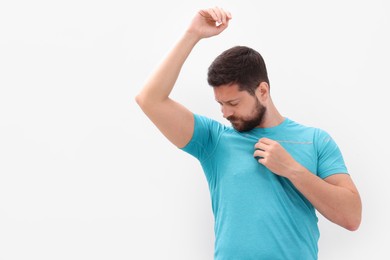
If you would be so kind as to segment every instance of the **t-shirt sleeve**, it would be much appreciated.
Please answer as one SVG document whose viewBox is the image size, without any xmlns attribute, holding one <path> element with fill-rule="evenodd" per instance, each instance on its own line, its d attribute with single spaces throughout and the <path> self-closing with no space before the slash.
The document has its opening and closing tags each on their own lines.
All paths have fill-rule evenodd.
<svg viewBox="0 0 390 260">
<path fill-rule="evenodd" d="M 329 176 L 334 174 L 343 173 L 348 174 L 348 172 L 341 152 L 338 146 L 331 136 L 326 132 L 322 130 L 318 130 L 317 149 L 318 158 L 317 171 L 318 176 L 323 179 Z"/>
<path fill-rule="evenodd" d="M 220 135 L 223 130 L 223 125 L 216 121 L 206 117 L 194 114 L 194 130 L 193 135 L 191 139 L 188 144 L 181 149 L 186 152 L 194 156 L 201 162 L 209 158 L 213 152 L 216 145 L 218 141 Z"/>
</svg>

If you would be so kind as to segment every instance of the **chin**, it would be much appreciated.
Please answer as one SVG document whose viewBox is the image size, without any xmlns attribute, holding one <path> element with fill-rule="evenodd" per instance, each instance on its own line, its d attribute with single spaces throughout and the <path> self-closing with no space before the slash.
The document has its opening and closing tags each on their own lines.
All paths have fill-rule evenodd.
<svg viewBox="0 0 390 260">
<path fill-rule="evenodd" d="M 248 129 L 238 126 L 237 126 L 233 124 L 232 125 L 232 126 L 236 131 L 241 132 L 245 132 L 250 130 L 252 129 Z"/>
</svg>

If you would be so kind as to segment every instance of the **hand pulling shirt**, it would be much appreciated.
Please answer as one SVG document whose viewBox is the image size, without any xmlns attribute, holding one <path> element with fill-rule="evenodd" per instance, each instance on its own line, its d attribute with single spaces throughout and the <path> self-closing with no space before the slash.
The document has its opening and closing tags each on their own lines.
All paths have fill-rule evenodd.
<svg viewBox="0 0 390 260">
<path fill-rule="evenodd" d="M 287 118 L 279 125 L 271 128 L 256 128 L 250 131 L 240 133 L 234 129 L 211 119 L 194 114 L 195 123 L 193 136 L 188 144 L 182 149 L 197 158 L 201 164 L 208 182 L 210 192 L 214 219 L 215 243 L 214 260 L 257 260 L 262 259 L 269 260 L 304 260 L 317 259 L 319 232 L 317 224 L 318 220 L 313 206 L 293 185 L 288 179 L 275 174 L 259 163 L 253 156 L 255 143 L 263 136 L 279 142 L 291 155 L 296 161 L 305 167 L 312 173 L 323 179 L 333 174 L 348 173 L 343 158 L 337 145 L 331 137 L 324 131 L 317 128 L 309 127 L 299 124 Z"/>
</svg>

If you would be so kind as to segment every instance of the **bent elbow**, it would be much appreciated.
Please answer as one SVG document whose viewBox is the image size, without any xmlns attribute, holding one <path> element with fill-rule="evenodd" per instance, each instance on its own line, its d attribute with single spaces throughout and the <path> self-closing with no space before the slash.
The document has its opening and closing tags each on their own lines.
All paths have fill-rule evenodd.
<svg viewBox="0 0 390 260">
<path fill-rule="evenodd" d="M 362 203 L 360 198 L 358 195 L 358 198 L 357 203 L 356 203 L 354 208 L 350 210 L 349 217 L 346 218 L 346 225 L 344 226 L 347 230 L 351 231 L 355 231 L 359 229 L 362 219 Z"/>
<path fill-rule="evenodd" d="M 137 103 L 140 107 L 142 103 L 142 99 L 140 94 L 139 94 L 137 95 L 136 95 L 134 99 L 136 103 Z"/>
<path fill-rule="evenodd" d="M 138 105 L 140 108 L 141 106 L 142 110 L 145 105 L 145 99 L 142 94 L 139 94 L 135 96 L 135 101 Z"/>
<path fill-rule="evenodd" d="M 351 223 L 346 226 L 345 228 L 350 231 L 357 231 L 359 229 L 360 225 L 361 222 L 359 221 L 354 222 L 356 223 Z"/>
<path fill-rule="evenodd" d="M 359 224 L 355 225 L 357 224 L 353 225 L 346 225 L 345 228 L 346 229 L 349 231 L 354 232 L 352 231 L 357 231 L 360 225 Z"/>
<path fill-rule="evenodd" d="M 359 229 L 361 222 L 361 217 L 360 215 L 356 217 L 354 217 L 354 218 L 347 221 L 343 227 L 348 230 L 351 231 L 357 231 Z"/>
</svg>

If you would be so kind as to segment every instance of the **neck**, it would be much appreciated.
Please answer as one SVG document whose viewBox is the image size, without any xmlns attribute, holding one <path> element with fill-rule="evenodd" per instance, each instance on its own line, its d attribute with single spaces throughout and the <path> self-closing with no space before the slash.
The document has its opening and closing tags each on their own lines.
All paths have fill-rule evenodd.
<svg viewBox="0 0 390 260">
<path fill-rule="evenodd" d="M 267 128 L 274 127 L 282 123 L 285 119 L 279 112 L 273 104 L 271 104 L 271 105 L 267 107 L 266 114 L 265 112 L 264 118 L 258 127 L 263 128 Z"/>
</svg>

